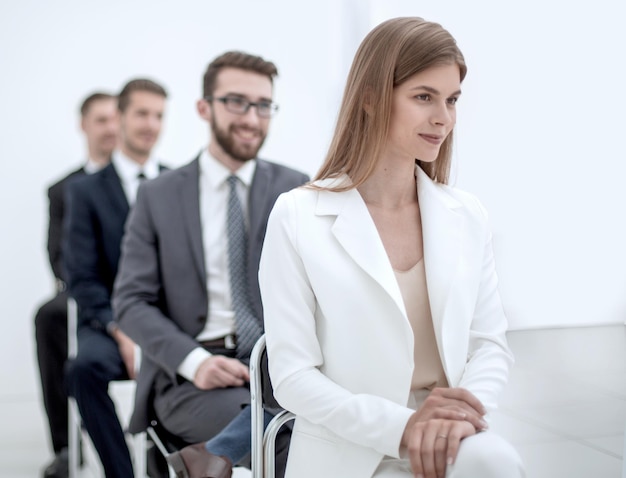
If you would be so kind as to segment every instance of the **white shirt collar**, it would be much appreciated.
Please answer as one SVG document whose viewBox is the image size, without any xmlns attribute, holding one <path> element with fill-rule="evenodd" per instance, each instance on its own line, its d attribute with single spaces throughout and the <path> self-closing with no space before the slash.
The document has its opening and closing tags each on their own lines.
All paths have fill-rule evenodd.
<svg viewBox="0 0 626 478">
<path fill-rule="evenodd" d="M 236 172 L 232 172 L 208 152 L 208 148 L 204 148 L 200 155 L 199 161 L 201 174 L 206 177 L 211 187 L 216 189 L 221 185 L 226 182 L 227 178 L 232 174 L 236 175 L 243 184 L 248 188 L 250 187 L 256 170 L 256 159 L 246 161 Z"/>
<path fill-rule="evenodd" d="M 120 178 L 124 182 L 131 182 L 137 179 L 138 176 L 142 171 L 147 179 L 155 179 L 159 174 L 159 164 L 155 157 L 151 157 L 142 165 L 129 158 L 120 151 L 117 150 L 112 153 L 112 161 L 116 171 Z"/>
<path fill-rule="evenodd" d="M 86 163 L 83 168 L 84 170 L 87 174 L 92 174 L 97 172 L 102 169 L 106 166 L 106 164 L 98 163 L 93 160 L 90 158 L 88 158 Z"/>
</svg>

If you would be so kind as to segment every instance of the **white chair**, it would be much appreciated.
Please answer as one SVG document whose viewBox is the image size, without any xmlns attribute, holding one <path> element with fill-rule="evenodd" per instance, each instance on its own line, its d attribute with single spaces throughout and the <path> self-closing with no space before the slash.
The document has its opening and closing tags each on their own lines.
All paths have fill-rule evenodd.
<svg viewBox="0 0 626 478">
<path fill-rule="evenodd" d="M 85 444 L 91 444 L 87 434 L 82 432 L 82 423 L 77 404 L 73 398 L 69 396 L 68 403 L 69 428 L 68 439 L 69 469 L 69 478 L 79 478 L 81 446 L 81 441 Z M 121 409 L 125 416 L 121 418 L 122 423 L 126 423 L 132 411 L 136 384 L 131 380 L 112 382 L 109 391 L 115 403 L 119 415 Z M 132 456 L 134 474 L 136 478 L 142 478 L 147 476 L 146 452 L 147 454 L 146 433 L 139 433 L 134 435 L 127 434 L 127 441 Z M 78 351 L 77 334 L 77 305 L 74 299 L 68 298 L 68 358 L 76 357 Z M 100 462 L 96 459 L 99 469 L 96 474 L 102 474 Z M 87 453 L 83 455 L 86 462 Z M 98 456 L 94 451 L 91 455 Z M 138 360 L 136 366 L 138 371 Z"/>
<path fill-rule="evenodd" d="M 251 418 L 252 422 L 252 439 L 251 460 L 252 478 L 275 478 L 275 443 L 276 437 L 281 427 L 291 420 L 295 419 L 295 415 L 289 411 L 283 410 L 272 419 L 264 432 L 264 411 L 261 374 L 262 370 L 261 363 L 266 344 L 265 336 L 263 335 L 258 340 L 251 354 L 250 363 Z"/>
</svg>

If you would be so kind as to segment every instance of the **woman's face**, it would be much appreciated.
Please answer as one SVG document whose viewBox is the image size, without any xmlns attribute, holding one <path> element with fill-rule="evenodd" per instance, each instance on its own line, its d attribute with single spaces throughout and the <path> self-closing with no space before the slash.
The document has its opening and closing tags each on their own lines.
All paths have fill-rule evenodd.
<svg viewBox="0 0 626 478">
<path fill-rule="evenodd" d="M 387 154 L 399 157 L 407 157 L 413 160 L 417 159 L 427 162 L 432 162 L 437 158 L 441 145 L 452 130 L 456 121 L 456 102 L 461 93 L 460 88 L 460 71 L 456 63 L 432 67 L 414 75 L 394 89 L 392 102 L 391 121 L 386 147 Z"/>
</svg>

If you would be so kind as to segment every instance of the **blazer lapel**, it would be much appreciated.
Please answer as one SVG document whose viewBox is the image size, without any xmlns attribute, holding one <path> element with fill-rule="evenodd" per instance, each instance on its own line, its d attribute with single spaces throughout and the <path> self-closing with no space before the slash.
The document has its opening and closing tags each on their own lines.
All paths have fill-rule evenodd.
<svg viewBox="0 0 626 478">
<path fill-rule="evenodd" d="M 267 207 L 267 202 L 272 198 L 268 191 L 271 179 L 268 165 L 262 160 L 257 159 L 256 167 L 249 194 L 248 201 L 249 220 L 248 249 L 250 251 L 255 250 L 258 246 L 257 241 L 263 239 L 265 222 L 268 216 Z"/>
<path fill-rule="evenodd" d="M 182 213 L 192 253 L 196 267 L 202 281 L 206 281 L 206 274 L 204 256 L 204 250 L 202 242 L 202 230 L 200 217 L 199 188 L 199 158 L 197 158 L 185 167 L 180 168 L 179 183 L 178 189 L 180 196 L 181 205 L 180 209 Z"/>
<path fill-rule="evenodd" d="M 448 298 L 458 270 L 462 252 L 463 230 L 463 216 L 454 210 L 463 205 L 432 181 L 420 168 L 416 166 L 418 198 L 422 223 L 424 259 L 428 293 L 435 332 L 442 360 L 446 369 L 444 358 L 442 333 L 449 303 Z"/>
<path fill-rule="evenodd" d="M 116 208 L 122 217 L 126 217 L 129 211 L 129 204 L 122 186 L 121 181 L 112 163 L 111 163 L 102 170 L 102 177 L 104 181 L 104 187 L 110 192 L 109 196 L 112 202 L 112 206 Z"/>
<path fill-rule="evenodd" d="M 352 189 L 344 192 L 320 191 L 316 212 L 319 215 L 337 215 L 331 231 L 349 256 L 391 296 L 402 313 L 406 318 L 406 311 L 399 287 L 389 260 L 373 220 L 364 201 L 356 189 Z"/>
</svg>

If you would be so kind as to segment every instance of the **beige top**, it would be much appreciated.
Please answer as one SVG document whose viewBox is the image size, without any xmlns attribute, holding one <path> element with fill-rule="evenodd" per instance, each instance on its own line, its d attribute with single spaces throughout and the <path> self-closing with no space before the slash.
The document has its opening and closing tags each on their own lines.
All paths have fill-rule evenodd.
<svg viewBox="0 0 626 478">
<path fill-rule="evenodd" d="M 438 349 L 433 326 L 427 290 L 424 263 L 423 257 L 409 271 L 400 271 L 394 270 L 401 292 L 410 324 L 414 335 L 414 361 L 415 365 L 412 380 L 411 390 L 427 389 L 431 390 L 436 387 L 447 387 L 448 385 L 443 368 Z"/>
</svg>

